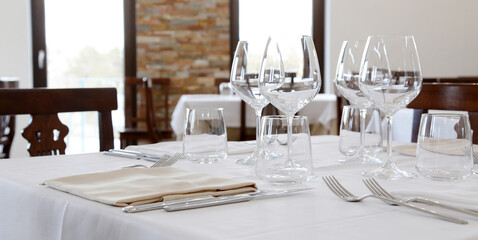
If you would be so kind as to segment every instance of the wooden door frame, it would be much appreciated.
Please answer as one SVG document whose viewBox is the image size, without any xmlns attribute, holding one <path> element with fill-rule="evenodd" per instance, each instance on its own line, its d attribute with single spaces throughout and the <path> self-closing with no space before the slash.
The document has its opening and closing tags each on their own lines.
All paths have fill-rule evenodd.
<svg viewBox="0 0 478 240">
<path fill-rule="evenodd" d="M 47 56 L 46 47 L 45 24 L 45 5 L 44 0 L 30 0 L 31 12 L 32 38 L 32 51 L 33 73 L 33 87 L 47 87 Z M 39 64 L 39 55 L 42 50 L 44 54 L 43 63 L 42 69 Z"/>
</svg>

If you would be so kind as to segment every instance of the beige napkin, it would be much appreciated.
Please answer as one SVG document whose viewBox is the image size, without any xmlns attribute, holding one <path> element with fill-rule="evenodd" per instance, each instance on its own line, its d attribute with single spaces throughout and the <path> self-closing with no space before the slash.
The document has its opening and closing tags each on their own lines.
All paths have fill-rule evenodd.
<svg viewBox="0 0 478 240">
<path fill-rule="evenodd" d="M 207 195 L 218 196 L 253 192 L 257 190 L 255 183 L 251 182 L 246 182 L 214 176 L 209 174 L 192 172 L 171 167 L 165 167 L 161 168 L 128 168 L 107 172 L 94 173 L 64 177 L 45 181 L 45 185 L 63 191 L 88 199 L 111 205 L 120 206 L 137 205 L 155 202 Z"/>
</svg>

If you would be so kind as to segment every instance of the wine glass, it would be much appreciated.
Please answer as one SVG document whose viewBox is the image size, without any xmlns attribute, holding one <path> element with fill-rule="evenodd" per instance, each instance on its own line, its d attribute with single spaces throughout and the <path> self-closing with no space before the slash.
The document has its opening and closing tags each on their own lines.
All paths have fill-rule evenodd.
<svg viewBox="0 0 478 240">
<path fill-rule="evenodd" d="M 251 156 L 243 159 L 239 159 L 236 163 L 241 164 L 254 164 L 259 153 L 260 139 L 259 135 L 260 131 L 260 121 L 262 110 L 269 102 L 261 93 L 259 87 L 259 73 L 264 45 L 259 43 L 261 41 L 239 41 L 237 45 L 231 69 L 230 82 L 233 90 L 238 96 L 255 110 L 256 120 L 256 147 Z"/>
<path fill-rule="evenodd" d="M 349 158 L 338 160 L 341 162 L 360 162 L 364 163 L 369 162 L 381 162 L 381 160 L 375 157 L 368 155 L 365 150 L 365 124 L 367 113 L 367 109 L 373 106 L 372 101 L 363 94 L 359 88 L 360 67 L 360 63 L 365 45 L 365 41 L 344 41 L 340 53 L 336 73 L 335 84 L 340 93 L 355 107 L 359 108 L 360 116 L 360 142 L 358 151 L 354 155 Z"/>
<path fill-rule="evenodd" d="M 361 64 L 360 79 L 359 85 L 360 89 L 366 96 L 370 98 L 377 108 L 385 114 L 387 121 L 387 158 L 383 165 L 377 169 L 364 174 L 365 176 L 394 180 L 404 178 L 415 178 L 416 174 L 398 169 L 392 161 L 392 120 L 393 116 L 397 111 L 406 107 L 419 93 L 421 89 L 423 80 L 418 53 L 414 37 L 410 35 L 389 35 L 387 36 L 369 36 L 365 48 Z"/>
<path fill-rule="evenodd" d="M 287 143 L 288 149 L 286 161 L 279 167 L 280 174 L 287 174 L 293 178 L 294 176 L 303 175 L 307 168 L 298 164 L 291 158 L 292 154 L 292 122 L 295 114 L 310 102 L 311 102 L 321 87 L 321 79 L 318 59 L 312 37 L 308 36 L 302 36 L 298 37 L 289 37 L 275 38 L 269 37 L 264 53 L 259 77 L 260 83 L 260 89 L 263 95 L 277 108 L 287 116 Z"/>
</svg>

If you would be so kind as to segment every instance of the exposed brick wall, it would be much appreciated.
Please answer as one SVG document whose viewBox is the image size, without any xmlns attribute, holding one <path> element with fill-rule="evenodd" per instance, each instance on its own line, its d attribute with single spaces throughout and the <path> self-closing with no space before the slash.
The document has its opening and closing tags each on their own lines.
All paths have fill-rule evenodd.
<svg viewBox="0 0 478 240">
<path fill-rule="evenodd" d="M 230 66 L 229 31 L 229 0 L 136 0 L 137 53 L 137 68 L 138 76 L 171 78 L 171 112 L 181 94 L 190 93 L 216 93 L 217 89 L 214 85 L 214 78 L 228 78 Z"/>
</svg>

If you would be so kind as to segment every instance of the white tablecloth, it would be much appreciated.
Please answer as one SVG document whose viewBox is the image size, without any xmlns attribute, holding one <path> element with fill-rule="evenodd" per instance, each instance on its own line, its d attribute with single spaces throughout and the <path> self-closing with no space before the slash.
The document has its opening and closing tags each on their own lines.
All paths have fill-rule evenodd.
<svg viewBox="0 0 478 240">
<path fill-rule="evenodd" d="M 44 180 L 70 175 L 109 170 L 136 163 L 152 164 L 144 161 L 122 158 L 95 153 L 76 155 L 37 157 L 0 160 L 0 204 L 3 208 L 0 215 L 0 239 L 113 239 L 118 240 L 135 239 L 373 239 L 478 239 L 478 218 L 460 214 L 453 214 L 469 221 L 469 225 L 458 225 L 405 208 L 388 205 L 376 199 L 368 199 L 359 203 L 348 203 L 333 195 L 321 180 L 321 176 L 334 175 L 352 192 L 358 195 L 369 193 L 362 183 L 361 172 L 375 168 L 378 165 L 356 164 L 341 164 L 336 161 L 342 157 L 337 149 L 338 136 L 313 136 L 312 143 L 315 172 L 318 178 L 302 185 L 288 186 L 272 186 L 255 178 L 253 166 L 245 166 L 234 164 L 235 160 L 248 155 L 232 155 L 222 163 L 207 165 L 194 164 L 182 158 L 174 167 L 228 177 L 255 181 L 260 188 L 313 187 L 313 190 L 279 198 L 257 200 L 234 204 L 176 212 L 167 212 L 160 210 L 131 214 L 123 213 L 120 208 L 107 205 L 85 199 L 40 185 Z M 472 197 L 478 194 L 478 176 L 472 176 L 460 182 L 441 182 L 425 179 L 419 175 L 418 179 L 397 181 L 380 181 L 386 189 L 397 191 L 409 191 Z M 414 171 L 414 158 L 396 154 L 395 158 L 399 167 L 405 170 Z M 478 208 L 478 205 L 468 207 Z"/>
<path fill-rule="evenodd" d="M 240 105 L 241 99 L 235 95 L 231 96 L 227 95 L 207 94 L 194 94 L 190 95 L 182 95 L 177 104 L 173 112 L 171 120 L 171 127 L 177 137 L 183 134 L 184 123 L 186 114 L 186 108 L 211 107 L 223 108 L 227 127 L 240 127 Z M 307 116 L 310 124 L 321 123 L 324 127 L 328 127 L 330 121 L 337 118 L 336 107 L 336 94 L 318 94 L 311 103 L 310 103 L 299 112 L 299 115 Z M 255 114 L 253 108 L 246 104 L 246 127 L 255 128 Z"/>
</svg>

